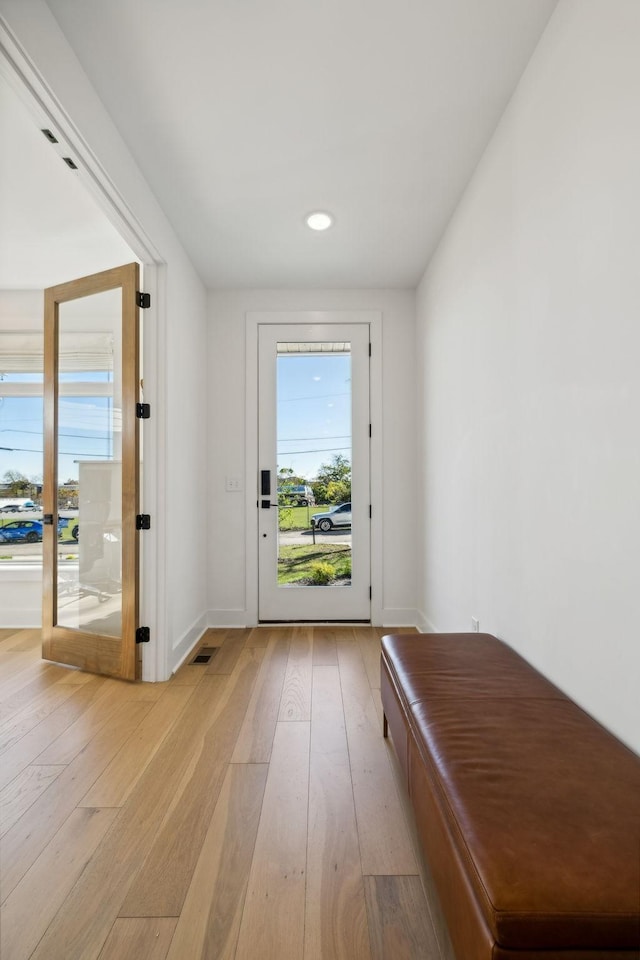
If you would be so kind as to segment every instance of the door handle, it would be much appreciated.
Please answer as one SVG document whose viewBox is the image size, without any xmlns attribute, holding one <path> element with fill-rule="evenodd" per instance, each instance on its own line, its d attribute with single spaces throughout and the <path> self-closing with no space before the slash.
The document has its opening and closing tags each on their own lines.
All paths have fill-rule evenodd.
<svg viewBox="0 0 640 960">
<path fill-rule="evenodd" d="M 261 504 L 261 508 L 264 509 L 268 509 L 272 507 L 278 508 L 279 505 L 276 503 L 271 503 L 270 501 L 262 499 Z"/>
</svg>

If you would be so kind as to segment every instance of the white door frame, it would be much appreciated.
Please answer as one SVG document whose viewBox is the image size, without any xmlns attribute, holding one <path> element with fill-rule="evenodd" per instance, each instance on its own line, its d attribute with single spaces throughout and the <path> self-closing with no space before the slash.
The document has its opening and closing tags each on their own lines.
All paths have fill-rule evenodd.
<svg viewBox="0 0 640 960">
<path fill-rule="evenodd" d="M 77 166 L 76 175 L 141 263 L 143 289 L 151 294 L 151 307 L 142 312 L 142 355 L 144 375 L 144 400 L 152 405 L 153 415 L 144 425 L 144 461 L 142 473 L 141 498 L 144 510 L 155 518 L 141 546 L 140 621 L 151 628 L 151 642 L 144 645 L 142 653 L 142 679 L 147 681 L 166 680 L 170 674 L 166 597 L 165 541 L 164 486 L 167 453 L 164 432 L 165 414 L 166 330 L 165 291 L 166 263 L 60 101 L 46 83 L 37 67 L 18 41 L 4 19 L 0 16 L 0 73 L 11 85 L 41 127 L 52 130 L 59 143 L 50 146 L 62 157 L 72 156 Z"/>
<path fill-rule="evenodd" d="M 283 311 L 248 311 L 245 318 L 246 370 L 245 434 L 246 541 L 245 546 L 246 565 L 245 604 L 247 625 L 258 624 L 258 513 L 256 491 L 258 487 L 258 328 L 260 324 L 368 324 L 370 328 L 371 355 L 370 374 L 370 405 L 372 429 L 370 453 L 370 472 L 372 515 L 371 524 L 371 624 L 381 624 L 383 603 L 382 590 L 383 577 L 382 536 L 382 332 L 382 315 L 380 311 L 358 310 Z"/>
</svg>

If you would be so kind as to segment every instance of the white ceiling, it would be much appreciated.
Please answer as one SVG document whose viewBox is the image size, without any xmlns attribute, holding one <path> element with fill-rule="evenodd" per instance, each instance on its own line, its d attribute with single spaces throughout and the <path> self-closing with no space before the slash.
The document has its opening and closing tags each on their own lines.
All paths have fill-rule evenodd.
<svg viewBox="0 0 640 960">
<path fill-rule="evenodd" d="M 85 189 L 40 132 L 37 116 L 29 110 L 6 80 L 0 75 L 0 248 L 0 289 L 12 290 L 40 289 L 136 259 Z"/>
<path fill-rule="evenodd" d="M 416 284 L 557 2 L 552 0 L 308 0 L 46 0 L 208 287 L 404 287 Z M 320 207 L 336 216 L 333 230 L 315 235 L 304 224 L 305 214 Z"/>
</svg>

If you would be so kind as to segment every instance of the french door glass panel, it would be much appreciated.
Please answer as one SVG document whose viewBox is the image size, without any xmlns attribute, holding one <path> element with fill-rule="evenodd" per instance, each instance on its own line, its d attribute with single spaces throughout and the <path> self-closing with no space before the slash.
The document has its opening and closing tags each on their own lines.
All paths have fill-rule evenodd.
<svg viewBox="0 0 640 960">
<path fill-rule="evenodd" d="M 73 343 L 73 334 L 86 318 L 99 317 L 103 347 L 92 360 L 78 351 L 76 363 L 70 348 L 60 351 L 68 367 L 77 366 L 83 370 L 62 369 L 59 364 L 57 415 L 58 461 L 58 490 L 61 482 L 68 488 L 77 485 L 76 517 L 69 511 L 66 518 L 67 529 L 70 521 L 77 548 L 68 561 L 58 562 L 57 583 L 57 625 L 79 629 L 89 633 L 119 637 L 122 630 L 122 377 L 121 292 L 116 289 L 59 305 L 59 343 Z M 65 388 L 70 383 L 84 383 L 81 395 L 69 395 Z"/>
<path fill-rule="evenodd" d="M 259 442 L 261 470 L 270 473 L 270 496 L 259 496 L 259 616 L 261 620 L 368 620 L 370 615 L 369 590 L 369 489 L 368 324 L 295 325 L 261 325 L 259 334 L 260 354 L 259 388 L 260 392 Z"/>
</svg>

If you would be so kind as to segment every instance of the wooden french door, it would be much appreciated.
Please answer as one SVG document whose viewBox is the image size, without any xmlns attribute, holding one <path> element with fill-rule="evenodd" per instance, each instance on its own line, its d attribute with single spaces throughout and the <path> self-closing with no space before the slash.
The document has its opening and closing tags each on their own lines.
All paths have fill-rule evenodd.
<svg viewBox="0 0 640 960">
<path fill-rule="evenodd" d="M 136 404 L 139 398 L 139 332 L 138 311 L 139 267 L 134 263 L 45 289 L 44 410 L 43 658 L 76 666 L 92 672 L 132 680 L 140 677 L 140 663 L 136 641 L 138 622 L 138 545 L 136 527 L 139 492 L 139 442 Z"/>
</svg>

